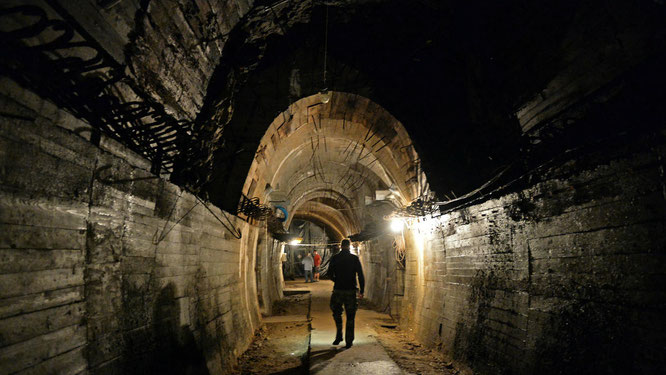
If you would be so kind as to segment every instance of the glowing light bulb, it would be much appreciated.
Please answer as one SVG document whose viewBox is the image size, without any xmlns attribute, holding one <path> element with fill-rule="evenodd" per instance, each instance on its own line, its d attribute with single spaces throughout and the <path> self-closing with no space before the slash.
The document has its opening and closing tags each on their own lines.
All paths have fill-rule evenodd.
<svg viewBox="0 0 666 375">
<path fill-rule="evenodd" d="M 402 231 L 403 229 L 404 224 L 402 220 L 397 218 L 392 218 L 390 224 L 390 228 L 394 233 L 398 233 Z"/>
<path fill-rule="evenodd" d="M 331 98 L 331 92 L 327 89 L 323 89 L 325 90 L 320 91 L 319 95 L 322 103 L 325 104 L 329 102 Z"/>
</svg>

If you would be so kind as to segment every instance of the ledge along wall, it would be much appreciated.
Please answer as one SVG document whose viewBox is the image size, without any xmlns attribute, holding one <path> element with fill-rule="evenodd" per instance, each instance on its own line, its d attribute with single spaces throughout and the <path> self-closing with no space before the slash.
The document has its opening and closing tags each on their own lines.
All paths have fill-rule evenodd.
<svg viewBox="0 0 666 375">
<path fill-rule="evenodd" d="M 21 374 L 62 373 L 144 373 L 160 371 L 164 373 L 224 373 L 231 369 L 237 356 L 248 346 L 260 321 L 256 275 L 257 242 L 267 243 L 265 230 L 248 224 L 210 205 L 211 214 L 195 197 L 163 179 L 150 175 L 150 163 L 110 139 L 103 137 L 99 147 L 90 144 L 90 126 L 2 77 L 0 93 L 0 372 Z M 281 295 L 281 276 L 263 279 L 263 303 L 268 306 Z M 279 252 L 269 251 L 262 256 L 274 258 L 260 260 L 267 273 L 271 265 L 279 265 Z M 216 216 L 224 221 L 225 215 L 242 234 L 240 241 L 221 225 Z"/>
<path fill-rule="evenodd" d="M 656 375 L 666 366 L 663 353 L 666 334 L 665 317 L 666 253 L 666 187 L 663 170 L 666 147 L 663 143 L 646 147 L 649 142 L 643 139 L 620 146 L 615 145 L 565 162 L 545 172 L 539 182 L 495 198 L 451 212 L 425 226 L 405 231 L 407 257 L 404 281 L 394 259 L 395 277 L 389 276 L 385 285 L 375 280 L 368 285 L 375 290 L 367 293 L 376 302 L 386 302 L 381 290 L 394 290 L 391 312 L 398 315 L 403 328 L 413 331 L 418 339 L 432 347 L 438 347 L 483 374 L 639 373 Z M 387 274 L 379 252 L 391 252 L 390 247 L 368 247 L 365 264 L 368 275 Z"/>
</svg>

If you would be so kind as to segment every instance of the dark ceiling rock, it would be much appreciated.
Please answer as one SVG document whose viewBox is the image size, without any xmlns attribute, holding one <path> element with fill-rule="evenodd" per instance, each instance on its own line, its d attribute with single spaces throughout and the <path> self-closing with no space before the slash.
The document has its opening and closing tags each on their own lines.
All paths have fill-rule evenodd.
<svg viewBox="0 0 666 375">
<path fill-rule="evenodd" d="M 324 88 L 363 95 L 384 107 L 406 127 L 414 142 L 431 186 L 441 196 L 463 194 L 481 185 L 500 168 L 516 158 L 525 144 L 515 113 L 525 102 L 536 95 L 570 65 L 579 64 L 572 57 L 590 49 L 596 37 L 616 34 L 613 21 L 620 9 L 610 9 L 604 0 L 581 3 L 577 1 L 544 2 L 522 1 L 337 1 L 321 2 L 288 0 L 273 2 L 259 2 L 231 32 L 219 63 L 211 80 L 197 122 L 204 141 L 182 165 L 174 180 L 184 184 L 198 184 L 214 203 L 227 210 L 235 211 L 242 185 L 260 139 L 269 123 L 293 101 L 315 93 Z M 576 34 L 588 21 L 598 26 L 585 34 Z M 324 52 L 327 56 L 327 80 L 323 81 Z M 328 11 L 328 40 L 325 30 Z"/>
</svg>

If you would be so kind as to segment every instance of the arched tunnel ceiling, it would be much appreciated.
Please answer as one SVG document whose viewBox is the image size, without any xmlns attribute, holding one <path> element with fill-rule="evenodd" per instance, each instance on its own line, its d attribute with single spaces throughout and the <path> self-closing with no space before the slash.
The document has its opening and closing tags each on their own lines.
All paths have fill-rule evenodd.
<svg viewBox="0 0 666 375">
<path fill-rule="evenodd" d="M 384 109 L 366 98 L 350 93 L 331 92 L 331 100 L 322 104 L 321 95 L 317 94 L 298 100 L 275 118 L 262 138 L 242 189 L 243 194 L 249 197 L 258 197 L 262 202 L 277 201 L 291 213 L 286 225 L 294 218 L 313 221 L 325 227 L 332 239 L 340 239 L 361 231 L 366 219 L 366 199 L 375 197 L 375 191 L 391 189 L 395 200 L 401 204 L 406 204 L 429 190 L 424 175 L 418 167 L 418 156 L 404 127 Z"/>
<path fill-rule="evenodd" d="M 489 78 L 495 80 L 508 78 L 488 74 L 487 66 L 490 57 L 510 66 L 493 48 L 501 49 L 503 43 L 516 44 L 516 39 L 505 34 L 506 41 L 498 35 L 512 32 L 505 27 L 487 25 L 478 20 L 475 8 L 454 1 L 445 7 L 437 2 L 395 1 L 329 1 L 328 60 L 328 79 L 326 84 L 330 89 L 363 95 L 383 106 L 407 127 L 421 155 L 424 167 L 432 173 L 430 179 L 436 190 L 448 193 L 452 190 L 459 194 L 475 187 L 509 156 L 516 152 L 519 129 L 517 123 L 486 108 L 487 116 L 472 110 L 483 105 L 477 102 L 488 99 L 484 106 L 500 107 L 504 116 L 510 114 L 514 103 L 507 103 L 511 89 L 525 82 L 502 82 L 503 95 L 484 94 L 482 99 L 469 90 L 468 80 Z M 227 209 L 234 209 L 240 192 L 239 185 L 246 174 L 266 125 L 292 102 L 322 90 L 322 82 L 326 9 L 320 2 L 302 1 L 285 1 L 272 8 L 256 7 L 232 33 L 219 66 L 208 88 L 208 95 L 199 120 L 216 122 L 224 127 L 215 154 L 209 191 L 213 200 Z M 482 47 L 477 42 L 491 36 L 496 41 Z M 498 14 L 512 14 L 508 6 Z M 488 2 L 487 8 L 504 8 Z M 501 86 L 496 82 L 489 82 L 483 86 Z M 467 36 L 472 26 L 477 31 Z M 547 68 L 538 70 L 545 75 Z"/>
<path fill-rule="evenodd" d="M 259 1 L 229 34 L 218 66 L 208 86 L 205 101 L 197 119 L 203 145 L 181 162 L 181 168 L 172 176 L 175 182 L 203 185 L 203 190 L 216 205 L 235 212 L 242 186 L 267 125 L 292 102 L 320 91 L 324 85 L 333 90 L 361 95 L 380 105 L 404 125 L 411 136 L 431 186 L 439 195 L 459 195 L 479 186 L 515 157 L 524 145 L 515 112 L 528 100 L 541 92 L 586 45 L 578 33 L 587 33 L 585 17 L 593 16 L 610 5 L 604 0 L 541 2 L 523 0 L 491 1 L 332 0 L 328 1 L 286 0 L 282 1 Z M 322 81 L 325 44 L 327 48 L 327 81 Z M 325 30 L 327 11 L 329 28 Z"/>
<path fill-rule="evenodd" d="M 313 207 L 313 210 L 300 212 L 294 216 L 294 219 L 309 221 L 323 228 L 329 238 L 334 241 L 339 241 L 348 236 L 346 233 L 340 231 L 339 228 L 344 224 L 337 220 L 332 215 L 328 215 L 330 208 L 326 207 Z"/>
</svg>

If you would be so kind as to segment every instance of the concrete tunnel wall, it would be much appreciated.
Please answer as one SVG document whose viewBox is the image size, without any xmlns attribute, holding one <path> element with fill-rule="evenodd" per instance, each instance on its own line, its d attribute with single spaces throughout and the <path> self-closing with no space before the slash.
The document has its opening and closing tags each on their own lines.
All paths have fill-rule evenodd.
<svg viewBox="0 0 666 375">
<path fill-rule="evenodd" d="M 105 137 L 97 149 L 86 140 L 88 125 L 5 79 L 2 80 L 2 112 L 13 115 L 3 121 L 2 254 L 2 369 L 9 373 L 67 372 L 140 372 L 152 366 L 200 366 L 212 372 L 227 372 L 238 354 L 245 348 L 260 320 L 259 293 L 265 306 L 281 294 L 275 242 L 265 239 L 263 230 L 232 217 L 244 237 L 236 241 L 194 197 L 162 179 L 147 179 L 149 163 Z M 366 242 L 361 253 L 368 279 L 368 297 L 398 316 L 404 328 L 412 329 L 423 342 L 441 348 L 484 372 L 551 373 L 598 366 L 632 367 L 639 361 L 647 374 L 664 363 L 656 344 L 663 333 L 662 305 L 664 226 L 663 166 L 664 144 L 644 150 L 639 141 L 617 148 L 608 148 L 549 170 L 542 181 L 519 191 L 451 212 L 438 220 L 405 233 L 406 269 L 396 268 L 389 237 Z M 255 266 L 264 271 L 257 290 Z M 270 253 L 256 261 L 256 249 Z M 167 234 L 157 246 L 152 242 L 163 233 Z M 211 206 L 220 219 L 224 213 Z M 567 363 L 554 362 L 563 355 Z M 164 354 L 182 353 L 186 358 Z"/>
<path fill-rule="evenodd" d="M 150 163 L 104 136 L 100 148 L 90 145 L 88 125 L 3 77 L 2 83 L 0 235 L 0 370 L 7 373 L 139 373 L 149 368 L 178 372 L 185 367 L 211 373 L 227 373 L 260 322 L 260 314 L 282 293 L 276 243 L 265 237 L 265 231 L 232 217 L 231 221 L 243 234 L 241 241 L 233 238 L 193 196 L 161 178 L 121 182 L 115 180 L 150 177 Z M 452 212 L 426 226 L 406 231 L 404 244 L 407 261 L 404 270 L 396 265 L 391 236 L 363 243 L 361 255 L 368 279 L 367 297 L 400 318 L 402 327 L 413 331 L 419 339 L 484 373 L 659 373 L 664 365 L 664 152 L 664 144 L 646 148 L 642 139 L 629 144 L 604 149 L 578 160 L 574 157 L 551 169 L 540 181 Z M 120 2 L 105 10 L 90 1 L 58 2 L 117 61 L 128 67 L 128 77 L 178 119 L 195 119 L 203 109 L 211 79 L 233 28 L 252 10 L 253 0 L 188 2 L 184 1 Z M 617 2 L 609 9 L 589 8 L 593 22 L 582 16 L 569 31 L 565 50 L 554 53 L 565 57 L 543 88 L 515 114 L 523 132 L 538 128 L 642 60 L 658 42 L 638 43 L 644 22 L 625 9 L 629 2 Z M 607 34 L 600 19 L 607 12 L 616 16 Z M 232 104 L 208 100 L 222 113 Z M 517 74 L 517 87 L 532 80 Z M 500 75 L 502 90 L 513 80 Z M 247 23 L 263 19 L 260 9 Z M 623 90 L 640 92 L 641 85 Z M 221 210 L 209 207 L 222 220 Z M 234 86 L 234 77 L 222 89 Z"/>
<path fill-rule="evenodd" d="M 482 374 L 551 374 L 596 373 L 612 374 L 635 372 L 657 374 L 664 368 L 664 291 L 666 204 L 663 165 L 666 147 L 663 143 L 645 149 L 646 139 L 619 146 L 613 145 L 586 155 L 579 155 L 545 171 L 537 183 L 451 212 L 440 217 L 413 224 L 401 237 L 384 236 L 367 242 L 361 254 L 368 284 L 367 297 L 383 310 L 398 318 L 403 328 L 413 332 L 420 341 L 443 351 Z M 400 266 L 393 255 L 395 245 L 405 250 L 405 267 Z"/>
<path fill-rule="evenodd" d="M 0 125 L 0 148 L 2 156 L 2 182 L 0 196 L 0 372 L 23 374 L 60 373 L 144 373 L 158 371 L 165 373 L 225 373 L 231 369 L 238 355 L 247 348 L 260 321 L 260 303 L 270 311 L 271 302 L 281 297 L 282 283 L 279 261 L 279 246 L 267 239 L 265 229 L 253 226 L 210 205 L 211 213 L 191 194 L 149 173 L 150 163 L 109 138 L 103 138 L 99 149 L 85 139 L 90 134 L 88 125 L 6 79 L 2 79 L 0 101 L 4 118 Z M 243 236 L 238 240 L 217 221 L 216 216 L 238 229 Z"/>
</svg>

